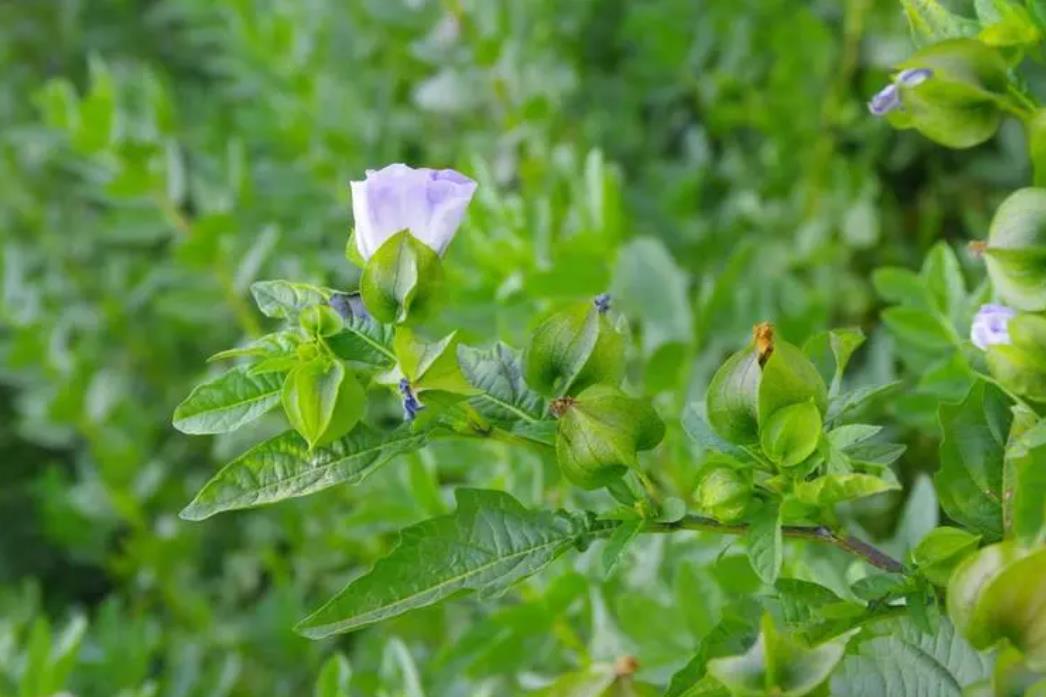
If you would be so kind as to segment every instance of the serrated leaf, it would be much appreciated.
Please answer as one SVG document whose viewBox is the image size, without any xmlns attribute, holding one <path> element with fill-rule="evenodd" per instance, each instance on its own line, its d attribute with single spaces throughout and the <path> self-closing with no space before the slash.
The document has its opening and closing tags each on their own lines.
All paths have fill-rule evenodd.
<svg viewBox="0 0 1046 697">
<path fill-rule="evenodd" d="M 175 410 L 173 418 L 174 427 L 186 434 L 215 434 L 233 431 L 266 413 L 279 403 L 283 382 L 283 373 L 249 374 L 247 366 L 238 366 L 209 382 L 197 386 Z"/>
<path fill-rule="evenodd" d="M 325 342 L 336 355 L 343 360 L 353 361 L 381 368 L 388 368 L 395 364 L 396 357 L 392 347 L 394 331 L 393 326 L 380 323 L 370 317 L 352 316 L 347 319 L 343 317 L 343 327 L 340 333 L 324 338 Z"/>
<path fill-rule="evenodd" d="M 846 656 L 830 682 L 832 697 L 911 697 L 919 695 L 938 697 L 962 697 L 962 687 L 989 676 L 990 668 L 989 656 L 980 654 L 958 635 L 948 620 L 942 620 L 935 635 L 927 635 L 918 630 L 909 619 L 880 624 L 877 628 L 887 635 L 861 643 L 856 653 Z"/>
<path fill-rule="evenodd" d="M 783 555 L 782 549 L 783 545 L 780 510 L 777 504 L 772 502 L 767 504 L 754 515 L 745 536 L 747 546 L 748 556 L 754 570 L 765 583 L 774 585 L 781 570 Z"/>
<path fill-rule="evenodd" d="M 201 520 L 220 512 L 263 505 L 290 498 L 304 496 L 341 483 L 356 484 L 395 456 L 421 448 L 429 441 L 430 433 L 415 432 L 408 424 L 386 434 L 361 424 L 348 434 L 330 445 L 309 450 L 306 442 L 294 431 L 288 431 L 257 445 L 227 464 L 209 481 L 180 515 L 185 520 Z"/>
<path fill-rule="evenodd" d="M 452 514 L 431 519 L 404 529 L 396 547 L 367 574 L 355 580 L 322 607 L 300 623 L 295 630 L 310 638 L 319 638 L 360 628 L 438 602 L 462 591 L 479 591 L 486 596 L 500 593 L 516 582 L 538 571 L 566 551 L 597 536 L 610 533 L 617 524 L 567 512 L 530 511 L 505 492 L 462 488 L 456 491 L 457 510 Z"/>
<path fill-rule="evenodd" d="M 543 398 L 524 383 L 520 353 L 499 341 L 492 348 L 485 350 L 459 344 L 457 351 L 457 359 L 462 372 L 470 385 L 482 392 L 471 399 L 473 406 L 485 417 L 493 421 L 506 422 L 524 421 L 533 422 L 540 420 L 545 416 L 547 407 Z"/>
<path fill-rule="evenodd" d="M 332 293 L 330 290 L 312 285 L 281 280 L 257 281 L 251 285 L 251 292 L 260 311 L 268 317 L 295 320 L 302 309 L 312 305 L 326 304 Z"/>
<path fill-rule="evenodd" d="M 979 381 L 972 388 L 964 401 L 957 405 L 941 404 L 939 411 L 943 437 L 939 450 L 941 465 L 934 477 L 942 507 L 952 519 L 992 539 L 1000 538 L 1003 532 L 1001 498 L 1004 447 L 1012 418 L 1005 397 L 997 388 Z"/>
</svg>

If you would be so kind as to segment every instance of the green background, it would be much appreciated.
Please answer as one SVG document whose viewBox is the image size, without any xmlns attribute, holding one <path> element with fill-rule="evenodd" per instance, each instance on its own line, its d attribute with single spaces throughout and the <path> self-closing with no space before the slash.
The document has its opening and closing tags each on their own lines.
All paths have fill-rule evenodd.
<svg viewBox="0 0 1046 697">
<path fill-rule="evenodd" d="M 692 491 L 695 469 L 679 423 L 685 407 L 702 396 L 712 370 L 764 319 L 794 343 L 827 326 L 860 325 L 871 339 L 856 361 L 856 381 L 906 380 L 909 390 L 877 408 L 909 448 L 898 473 L 910 485 L 935 464 L 937 401 L 965 393 L 969 367 L 935 360 L 967 323 L 972 305 L 944 303 L 943 339 L 918 316 L 896 313 L 884 332 L 872 272 L 883 264 L 915 269 L 941 239 L 953 248 L 971 289 L 984 277 L 964 243 L 984 236 L 990 214 L 1005 193 L 1029 182 L 1024 136 L 1015 122 L 976 150 L 948 151 L 868 116 L 865 103 L 913 48 L 900 8 L 891 0 L 13 0 L 0 8 L 0 697 L 40 697 L 66 690 L 78 697 L 310 695 L 324 661 L 341 651 L 352 665 L 352 695 L 514 695 L 591 660 L 636 655 L 644 678 L 662 684 L 692 653 L 710 602 L 694 598 L 752 592 L 757 584 L 742 555 L 719 540 L 661 539 L 637 547 L 608 581 L 591 554 L 567 559 L 499 599 L 452 601 L 337 640 L 311 642 L 292 633 L 294 623 L 387 551 L 397 528 L 450 509 L 454 487 L 466 484 L 506 489 L 526 503 L 568 504 L 574 496 L 548 463 L 498 444 L 440 445 L 393 462 L 359 487 L 338 487 L 309 498 L 189 524 L 176 515 L 221 463 L 281 425 L 277 416 L 235 436 L 192 438 L 172 430 L 169 414 L 195 383 L 215 371 L 205 357 L 274 327 L 252 305 L 247 287 L 255 280 L 280 277 L 353 289 L 359 273 L 343 257 L 351 220 L 348 181 L 390 162 L 458 168 L 481 184 L 464 225 L 445 260 L 452 297 L 430 326 L 461 329 L 467 341 L 523 343 L 537 316 L 557 302 L 610 290 L 635 331 L 631 385 L 653 396 L 671 436 L 652 467 L 679 492 Z M 911 503 L 886 498 L 855 512 L 874 537 L 899 553 L 928 528 Z M 810 550 L 792 563 L 842 585 L 847 560 Z M 939 247 L 923 276 L 932 284 L 949 258 Z M 877 279 L 888 300 L 905 281 Z"/>
</svg>

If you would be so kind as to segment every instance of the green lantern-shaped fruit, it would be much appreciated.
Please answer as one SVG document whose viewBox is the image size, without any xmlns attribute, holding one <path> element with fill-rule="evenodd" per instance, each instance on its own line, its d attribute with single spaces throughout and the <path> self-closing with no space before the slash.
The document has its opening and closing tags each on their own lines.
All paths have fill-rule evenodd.
<svg viewBox="0 0 1046 697">
<path fill-rule="evenodd" d="M 899 66 L 900 73 L 896 83 L 902 108 L 891 112 L 887 117 L 898 128 L 914 128 L 933 141 L 952 148 L 972 147 L 990 138 L 998 128 L 1004 113 L 1000 105 L 1007 92 L 1008 82 L 1006 62 L 997 50 L 973 39 L 960 38 L 943 41 L 920 50 Z"/>
<path fill-rule="evenodd" d="M 444 278 L 440 256 L 423 242 L 405 230 L 388 238 L 366 262 L 360 281 L 360 292 L 367 309 L 375 318 L 384 323 L 403 323 L 410 317 L 415 319 L 424 316 L 442 293 Z"/>
<path fill-rule="evenodd" d="M 658 415 L 646 401 L 627 396 L 617 388 L 607 385 L 594 385 L 575 397 L 564 397 L 553 402 L 553 413 L 558 416 L 556 439 L 556 453 L 561 470 L 566 478 L 574 484 L 585 489 L 595 489 L 614 482 L 637 464 L 637 452 L 655 447 L 664 436 L 665 427 Z"/>
<path fill-rule="evenodd" d="M 727 465 L 715 464 L 706 470 L 702 475 L 698 485 L 696 497 L 701 509 L 721 522 L 729 523 L 741 519 L 747 510 L 752 496 L 752 482 L 745 474 Z"/>
<path fill-rule="evenodd" d="M 956 569 L 949 581 L 947 603 L 949 616 L 959 630 L 976 649 L 986 650 L 1004 638 L 1024 654 L 1027 664 L 1035 670 L 1046 670 L 1046 547 L 1027 549 L 1012 541 L 1005 541 L 982 549 L 962 562 Z"/>
<path fill-rule="evenodd" d="M 810 402 L 822 417 L 827 407 L 827 389 L 822 378 L 813 363 L 793 344 L 774 337 L 773 328 L 768 322 L 755 326 L 753 340 L 747 347 L 728 358 L 712 378 L 707 395 L 707 411 L 710 424 L 719 436 L 730 442 L 741 445 L 751 445 L 760 442 L 760 429 L 769 424 L 778 410 L 797 404 Z"/>
<path fill-rule="evenodd" d="M 994 288 L 1005 304 L 1020 310 L 1036 312 L 1046 310 L 1046 188 L 1029 187 L 1014 192 L 999 206 L 991 223 L 987 243 L 983 250 L 988 272 Z"/>
<path fill-rule="evenodd" d="M 625 365 L 625 336 L 611 320 L 607 296 L 599 296 L 592 302 L 577 303 L 552 315 L 536 328 L 524 356 L 525 380 L 529 386 L 543 395 L 553 397 L 575 394 L 596 383 L 619 384 L 623 376 Z"/>
<path fill-rule="evenodd" d="M 318 356 L 298 366 L 287 375 L 282 389 L 282 403 L 290 425 L 306 440 L 310 448 L 327 445 L 348 433 L 359 421 L 362 416 L 365 403 L 365 391 L 353 373 L 340 362 L 323 356 Z"/>
</svg>

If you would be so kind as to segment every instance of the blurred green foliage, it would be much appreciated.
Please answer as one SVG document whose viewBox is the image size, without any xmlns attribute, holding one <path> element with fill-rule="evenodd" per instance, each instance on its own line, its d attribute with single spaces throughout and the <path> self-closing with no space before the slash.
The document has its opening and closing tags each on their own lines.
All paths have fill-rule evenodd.
<svg viewBox="0 0 1046 697">
<path fill-rule="evenodd" d="M 659 538 L 629 550 L 630 562 L 604 580 L 598 552 L 567 560 L 497 600 L 450 602 L 335 641 L 312 642 L 291 632 L 295 621 L 382 555 L 401 526 L 449 510 L 453 486 L 465 483 L 506 489 L 526 503 L 563 497 L 550 463 L 498 444 L 439 444 L 401 459 L 361 485 L 194 524 L 175 516 L 217 466 L 280 424 L 264 421 L 252 434 L 190 439 L 172 430 L 169 416 L 212 354 L 271 328 L 249 301 L 249 283 L 278 276 L 351 289 L 358 280 L 343 255 L 349 223 L 348 180 L 390 161 L 458 168 L 480 181 L 479 192 L 446 266 L 453 297 L 435 324 L 480 341 L 496 336 L 517 345 L 550 302 L 611 290 L 632 324 L 637 354 L 648 360 L 628 377 L 651 395 L 677 436 L 684 407 L 702 398 L 713 369 L 764 319 L 795 343 L 828 326 L 861 325 L 872 339 L 854 361 L 853 386 L 901 379 L 915 389 L 871 407 L 895 416 L 892 437 L 910 445 L 897 474 L 910 483 L 935 462 L 937 401 L 962 396 L 970 378 L 955 335 L 968 322 L 983 273 L 964 250 L 965 240 L 982 236 L 1002 194 L 1029 181 L 1023 132 L 1013 123 L 976 150 L 956 154 L 868 117 L 864 103 L 912 46 L 903 14 L 892 0 L 526 0 L 13 0 L 0 4 L 0 500 L 0 697 L 41 697 L 65 690 L 80 697 L 315 695 L 362 695 L 498 695 L 522 693 L 586 663 L 636 655 L 642 679 L 664 684 L 719 618 L 728 598 L 755 593 L 760 583 L 743 555 L 714 538 Z M 935 524 L 895 498 L 855 510 L 875 537 L 900 554 Z M 791 576 L 845 589 L 847 560 L 821 548 L 787 559 Z M 694 491 L 697 470 L 678 436 L 657 475 L 680 491 Z M 898 304 L 879 327 L 883 298 Z"/>
</svg>

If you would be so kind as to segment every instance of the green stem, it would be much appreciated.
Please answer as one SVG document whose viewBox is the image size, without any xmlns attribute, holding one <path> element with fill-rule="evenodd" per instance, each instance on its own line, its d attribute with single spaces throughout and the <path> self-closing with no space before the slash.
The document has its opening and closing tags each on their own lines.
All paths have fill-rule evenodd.
<svg viewBox="0 0 1046 697">
<path fill-rule="evenodd" d="M 831 545 L 861 558 L 869 564 L 884 571 L 895 573 L 905 573 L 905 568 L 903 564 L 875 547 L 853 536 L 837 533 L 826 526 L 801 526 L 787 525 L 782 527 L 782 533 L 784 537 L 807 540 Z M 725 524 L 710 518 L 694 515 L 689 515 L 673 523 L 652 523 L 646 528 L 646 532 L 674 532 L 678 530 L 694 530 L 721 534 L 742 535 L 749 529 L 747 524 Z"/>
</svg>

